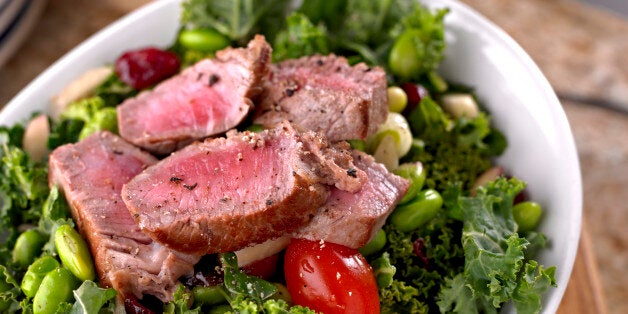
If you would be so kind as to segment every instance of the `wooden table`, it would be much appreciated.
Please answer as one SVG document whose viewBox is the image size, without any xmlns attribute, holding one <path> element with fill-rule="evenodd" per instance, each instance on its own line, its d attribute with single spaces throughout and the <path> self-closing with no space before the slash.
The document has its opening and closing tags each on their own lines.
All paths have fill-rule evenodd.
<svg viewBox="0 0 628 314">
<path fill-rule="evenodd" d="M 628 98 L 628 73 L 620 62 L 628 52 L 628 42 L 625 37 L 628 32 L 628 21 L 579 5 L 573 0 L 462 0 L 502 27 L 520 43 L 539 65 L 559 94 L 573 129 L 583 169 L 585 210 L 583 232 L 573 274 L 558 313 L 607 313 L 604 287 L 611 312 L 628 313 L 626 290 L 622 281 L 613 282 L 625 275 L 621 268 L 627 269 L 624 252 L 628 239 L 622 232 L 626 229 L 623 224 L 628 220 L 625 202 L 614 191 L 628 191 L 628 180 L 616 179 L 616 185 L 603 184 L 615 175 L 628 178 L 628 137 L 628 115 L 619 114 Z M 28 82 L 67 51 L 98 30 L 119 17 L 149 1 L 145 0 L 113 0 L 107 1 L 66 0 L 50 1 L 38 25 L 22 48 L 0 71 L 0 105 L 4 104 Z M 610 48 L 601 49 L 588 47 L 601 37 Z M 620 266 L 598 268 L 596 259 L 601 259 L 605 264 Z M 599 243 L 620 242 L 619 248 Z M 614 158 L 610 166 L 606 161 L 609 155 Z M 612 38 L 613 34 L 623 34 L 617 38 Z M 620 71 L 618 75 L 613 74 L 613 69 Z M 598 244 L 592 247 L 592 238 Z M 610 259 L 619 257 L 619 262 Z"/>
</svg>

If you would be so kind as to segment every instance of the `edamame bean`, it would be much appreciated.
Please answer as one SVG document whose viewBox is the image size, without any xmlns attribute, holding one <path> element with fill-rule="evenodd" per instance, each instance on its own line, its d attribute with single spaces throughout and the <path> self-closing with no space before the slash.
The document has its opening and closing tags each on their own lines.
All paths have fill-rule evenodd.
<svg viewBox="0 0 628 314">
<path fill-rule="evenodd" d="M 426 177 L 426 172 L 423 167 L 421 162 L 416 162 L 412 163 L 405 163 L 401 165 L 392 172 L 406 179 L 410 180 L 410 185 L 405 195 L 399 203 L 400 205 L 408 202 L 415 198 L 417 194 L 422 188 L 424 184 Z"/>
<path fill-rule="evenodd" d="M 531 201 L 524 201 L 513 206 L 512 211 L 515 222 L 519 225 L 519 231 L 524 232 L 531 231 L 535 229 L 540 221 L 542 214 L 542 209 L 539 203 Z"/>
<path fill-rule="evenodd" d="M 377 232 L 376 236 L 372 239 L 365 245 L 361 248 L 359 250 L 360 253 L 365 256 L 371 255 L 380 251 L 386 244 L 387 240 L 385 230 L 381 229 Z"/>
<path fill-rule="evenodd" d="M 273 299 L 278 300 L 283 300 L 290 304 L 292 303 L 292 299 L 290 294 L 286 286 L 280 283 L 275 282 L 273 283 L 277 288 L 277 293 L 272 296 Z"/>
<path fill-rule="evenodd" d="M 362 151 L 366 151 L 366 144 L 364 140 L 356 139 L 352 140 L 347 140 L 347 141 L 350 145 L 352 149 L 354 149 Z"/>
<path fill-rule="evenodd" d="M 393 112 L 400 113 L 404 110 L 408 102 L 408 97 L 405 91 L 400 87 L 396 86 L 392 86 L 387 88 L 387 93 L 389 106 L 389 110 Z"/>
<path fill-rule="evenodd" d="M 36 229 L 30 229 L 20 234 L 17 240 L 12 252 L 12 256 L 13 262 L 24 268 L 31 264 L 36 257 L 41 254 L 41 250 L 46 241 L 45 237 Z"/>
<path fill-rule="evenodd" d="M 93 280 L 95 277 L 95 273 L 93 261 L 89 250 L 85 241 L 76 230 L 69 225 L 62 225 L 56 230 L 54 238 L 55 246 L 63 265 L 70 270 L 72 274 L 82 281 L 89 280 Z"/>
<path fill-rule="evenodd" d="M 48 273 L 44 278 L 33 300 L 33 310 L 34 314 L 54 314 L 61 303 L 70 301 L 72 297 L 74 289 L 78 287 L 78 280 L 74 277 L 70 271 L 64 268 L 58 268 Z"/>
<path fill-rule="evenodd" d="M 399 230 L 403 232 L 408 232 L 416 229 L 433 219 L 438 213 L 443 204 L 443 200 L 440 194 L 435 189 L 428 189 L 418 193 L 415 199 L 406 204 L 397 207 L 391 215 L 390 218 L 391 223 Z"/>
<path fill-rule="evenodd" d="M 390 51 L 388 63 L 391 70 L 394 74 L 399 76 L 401 79 L 406 80 L 411 78 L 417 74 L 421 68 L 421 55 L 420 46 L 422 45 L 420 42 L 421 31 L 417 29 L 408 29 L 398 37 Z"/>
<path fill-rule="evenodd" d="M 250 131 L 256 133 L 262 132 L 264 129 L 263 125 L 259 124 L 252 124 L 245 129 L 248 131 Z"/>
<path fill-rule="evenodd" d="M 179 35 L 179 41 L 185 48 L 207 52 L 214 52 L 229 46 L 230 42 L 225 36 L 213 30 L 203 29 L 199 29 L 195 30 L 182 30 Z"/>
<path fill-rule="evenodd" d="M 225 305 L 219 305 L 211 308 L 207 313 L 208 314 L 217 314 L 232 313 L 232 309 L 233 310 L 231 306 L 227 304 L 223 304 Z"/>
<path fill-rule="evenodd" d="M 31 298 L 35 296 L 44 278 L 47 274 L 55 269 L 60 267 L 59 262 L 54 258 L 52 256 L 46 255 L 34 261 L 28 268 L 22 280 L 21 284 L 21 288 L 25 295 Z"/>
<path fill-rule="evenodd" d="M 223 290 L 222 286 L 211 286 L 205 287 L 201 286 L 197 286 L 192 289 L 195 304 L 210 305 L 214 305 L 221 304 L 226 302 L 225 294 Z"/>
</svg>

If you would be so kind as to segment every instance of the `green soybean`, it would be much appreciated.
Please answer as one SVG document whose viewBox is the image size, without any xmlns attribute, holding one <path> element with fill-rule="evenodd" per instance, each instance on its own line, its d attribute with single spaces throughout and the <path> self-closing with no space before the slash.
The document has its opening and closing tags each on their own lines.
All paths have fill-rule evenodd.
<svg viewBox="0 0 628 314">
<path fill-rule="evenodd" d="M 192 289 L 195 304 L 206 305 L 216 305 L 224 303 L 227 301 L 222 286 L 211 286 L 205 287 L 201 286 L 197 286 Z"/>
<path fill-rule="evenodd" d="M 417 194 L 423 187 L 426 177 L 426 173 L 421 162 L 415 162 L 411 163 L 405 163 L 401 165 L 392 172 L 406 179 L 410 180 L 410 185 L 405 195 L 398 204 L 404 204 L 410 201 L 415 198 Z"/>
<path fill-rule="evenodd" d="M 352 140 L 347 140 L 347 141 L 350 145 L 352 149 L 363 151 L 363 152 L 366 151 L 366 144 L 364 140 L 356 139 Z"/>
<path fill-rule="evenodd" d="M 283 300 L 287 302 L 288 304 L 292 304 L 293 302 L 290 294 L 286 286 L 280 283 L 275 282 L 273 283 L 277 288 L 277 293 L 272 296 L 272 299 L 279 300 Z"/>
<path fill-rule="evenodd" d="M 542 214 L 542 209 L 539 203 L 531 201 L 524 201 L 513 206 L 512 211 L 515 222 L 519 225 L 519 231 L 524 232 L 531 231 L 535 229 L 540 221 Z"/>
<path fill-rule="evenodd" d="M 390 111 L 400 113 L 404 110 L 407 105 L 408 99 L 406 92 L 400 87 L 396 86 L 391 86 L 387 88 L 388 102 Z"/>
<path fill-rule="evenodd" d="M 45 276 L 50 272 L 60 267 L 59 263 L 53 256 L 46 255 L 34 261 L 28 268 L 22 280 L 21 285 L 22 290 L 26 296 L 31 298 L 35 296 Z"/>
<path fill-rule="evenodd" d="M 31 264 L 37 256 L 41 254 L 42 248 L 46 241 L 45 237 L 41 233 L 35 229 L 30 229 L 20 234 L 17 240 L 12 252 L 12 256 L 13 262 L 24 268 Z"/>
<path fill-rule="evenodd" d="M 194 30 L 182 30 L 179 35 L 178 39 L 182 46 L 188 49 L 196 50 L 204 52 L 214 52 L 230 45 L 230 42 L 228 38 L 214 30 L 202 29 L 198 29 Z"/>
<path fill-rule="evenodd" d="M 56 230 L 54 240 L 55 246 L 63 265 L 77 278 L 83 281 L 88 280 L 93 280 L 95 277 L 95 273 L 93 261 L 87 245 L 85 241 L 76 230 L 69 225 L 62 225 Z"/>
<path fill-rule="evenodd" d="M 256 133 L 262 132 L 264 129 L 263 125 L 259 124 L 252 124 L 245 129 L 248 131 L 250 131 Z"/>
<path fill-rule="evenodd" d="M 421 58 L 422 52 L 420 48 L 422 44 L 420 41 L 421 31 L 417 29 L 408 29 L 398 37 L 390 51 L 388 63 L 391 70 L 394 74 L 399 76 L 402 79 L 409 79 L 416 75 L 421 69 Z"/>
<path fill-rule="evenodd" d="M 366 245 L 359 249 L 359 251 L 362 255 L 366 256 L 374 254 L 380 251 L 386 244 L 387 240 L 385 231 L 381 228 L 377 233 L 374 238 L 369 241 Z"/>
<path fill-rule="evenodd" d="M 233 313 L 233 309 L 230 305 L 226 304 L 222 304 L 224 305 L 219 305 L 211 308 L 207 313 L 208 314 L 216 314 Z"/>
<path fill-rule="evenodd" d="M 78 287 L 78 280 L 74 277 L 70 271 L 64 268 L 58 268 L 48 273 L 44 278 L 33 300 L 33 314 L 51 314 L 56 312 L 60 304 L 70 301 L 73 295 L 73 290 Z"/>
<path fill-rule="evenodd" d="M 391 223 L 399 230 L 403 232 L 408 232 L 416 229 L 420 227 L 431 220 L 437 215 L 443 204 L 443 200 L 440 194 L 436 190 L 428 189 L 418 193 L 414 199 L 408 203 L 397 207 L 391 215 L 390 218 Z"/>
</svg>

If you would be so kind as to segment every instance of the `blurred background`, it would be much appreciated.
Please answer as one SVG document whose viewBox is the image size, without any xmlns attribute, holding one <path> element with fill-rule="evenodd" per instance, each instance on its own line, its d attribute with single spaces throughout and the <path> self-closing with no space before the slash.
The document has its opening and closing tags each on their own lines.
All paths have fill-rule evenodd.
<svg viewBox="0 0 628 314">
<path fill-rule="evenodd" d="M 583 232 L 574 271 L 558 313 L 628 313 L 628 200 L 628 125 L 628 0 L 463 0 L 462 1 L 490 19 L 516 40 L 540 67 L 557 93 L 570 123 L 578 150 L 582 170 L 584 198 Z M 78 0 L 51 1 L 37 0 L 0 0 L 0 107 L 5 104 L 30 81 L 46 68 L 80 42 L 118 18 L 150 1 L 146 0 L 116 0 L 100 1 Z"/>
</svg>

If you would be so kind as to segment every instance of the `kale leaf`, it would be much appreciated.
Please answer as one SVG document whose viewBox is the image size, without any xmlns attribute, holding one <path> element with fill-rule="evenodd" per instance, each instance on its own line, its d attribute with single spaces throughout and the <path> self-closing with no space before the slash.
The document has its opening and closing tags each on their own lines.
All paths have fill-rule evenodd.
<svg viewBox="0 0 628 314">
<path fill-rule="evenodd" d="M 490 127 L 489 117 L 483 113 L 472 119 L 459 119 L 455 121 L 450 118 L 432 98 L 425 97 L 411 113 L 408 119 L 415 140 L 408 155 L 404 156 L 404 161 L 418 161 L 422 162 L 427 173 L 425 183 L 427 187 L 443 191 L 452 185 L 461 184 L 464 189 L 470 189 L 478 176 L 491 167 L 491 157 L 502 152 L 505 146 L 505 140 L 499 143 L 500 147 L 496 148 L 486 141 L 491 134 L 502 134 Z"/>
<path fill-rule="evenodd" d="M 244 46 L 254 35 L 263 33 L 269 41 L 273 40 L 276 34 L 283 26 L 285 22 L 284 18 L 290 1 L 286 0 L 218 0 L 211 1 L 203 0 L 187 0 L 183 2 L 183 10 L 181 21 L 184 28 L 189 29 L 213 29 L 224 35 L 228 38 L 237 46 Z"/>
<path fill-rule="evenodd" d="M 74 291 L 74 297 L 75 301 L 72 307 L 70 314 L 89 313 L 99 313 L 101 308 L 110 301 L 114 299 L 117 294 L 115 290 L 111 288 L 106 289 L 100 287 L 93 281 L 88 280 L 83 282 L 79 288 Z"/>
<path fill-rule="evenodd" d="M 294 58 L 298 58 L 302 56 L 311 55 L 316 53 L 325 54 L 329 54 L 329 44 L 326 29 L 320 25 L 316 26 L 304 15 L 300 13 L 294 13 L 287 17 L 287 28 L 278 34 L 273 49 L 273 61 L 279 61 Z"/>
<path fill-rule="evenodd" d="M 72 103 L 63 111 L 59 122 L 52 122 L 51 133 L 48 140 L 48 148 L 53 149 L 63 144 L 76 142 L 99 130 L 108 130 L 114 133 L 118 132 L 117 123 L 117 113 L 115 107 L 107 106 L 107 102 L 99 96 L 93 96 L 93 97 L 80 100 Z"/>
<path fill-rule="evenodd" d="M 528 239 L 518 236 L 517 225 L 512 215 L 512 207 L 515 196 L 524 189 L 525 183 L 515 178 L 499 178 L 484 187 L 480 187 L 474 197 L 462 196 L 460 189 L 452 188 L 444 193 L 445 202 L 451 217 L 463 222 L 462 243 L 465 257 L 464 272 L 447 281 L 447 286 L 440 292 L 438 304 L 441 311 L 459 311 L 464 313 L 495 312 L 506 302 L 513 300 L 519 313 L 535 313 L 540 311 L 542 293 L 551 286 L 555 286 L 554 267 L 545 268 L 530 258 L 526 250 L 529 244 Z"/>
<path fill-rule="evenodd" d="M 442 214 L 421 228 L 408 233 L 399 232 L 392 224 L 386 224 L 384 228 L 387 238 L 387 242 L 382 254 L 376 254 L 368 259 L 375 273 L 379 287 L 381 308 L 383 313 L 419 313 L 437 311 L 434 300 L 441 288 L 441 283 L 463 270 L 464 260 L 464 255 L 460 241 L 460 223 L 446 215 Z"/>
<path fill-rule="evenodd" d="M 16 134 L 23 134 L 23 127 L 19 126 L 11 128 L 0 128 L 0 229 L 3 233 L 0 237 L 0 243 L 4 251 L 13 246 L 14 241 L 19 233 L 18 228 L 22 223 L 36 224 L 39 219 L 42 207 L 49 190 L 47 183 L 47 171 L 45 165 L 33 161 L 21 147 L 21 137 L 17 137 Z M 0 254 L 0 263 L 4 264 L 10 254 Z"/>
</svg>

